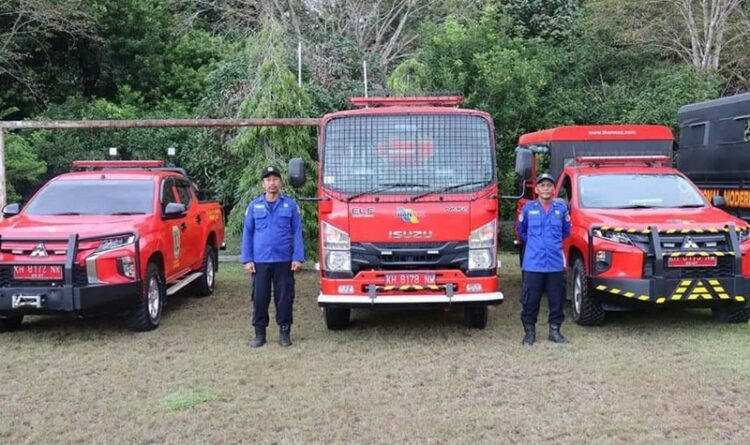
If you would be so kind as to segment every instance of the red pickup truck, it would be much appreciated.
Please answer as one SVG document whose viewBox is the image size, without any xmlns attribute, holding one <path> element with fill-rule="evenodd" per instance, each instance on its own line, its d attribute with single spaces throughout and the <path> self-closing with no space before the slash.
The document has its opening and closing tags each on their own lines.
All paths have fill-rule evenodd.
<svg viewBox="0 0 750 445">
<path fill-rule="evenodd" d="M 73 166 L 80 170 L 57 176 L 39 190 L 22 210 L 18 203 L 3 207 L 4 220 L 0 224 L 0 332 L 18 329 L 25 315 L 68 313 L 81 316 L 115 313 L 125 314 L 130 330 L 147 331 L 158 327 L 167 298 L 190 283 L 196 295 L 207 296 L 213 292 L 218 265 L 217 250 L 223 244 L 224 232 L 222 207 L 219 202 L 202 199 L 203 195 L 181 169 L 164 167 L 162 161 L 76 161 Z"/>
<path fill-rule="evenodd" d="M 608 311 L 666 308 L 710 308 L 715 319 L 725 322 L 747 322 L 750 318 L 750 225 L 718 208 L 725 204 L 723 197 L 717 196 L 709 202 L 685 175 L 671 167 L 673 138 L 670 128 L 650 125 L 594 125 L 561 127 L 521 135 L 516 152 L 516 173 L 525 186 L 525 199 L 532 199 L 537 162 L 547 160 L 550 172 L 557 178 L 557 196 L 569 206 L 572 226 L 571 235 L 564 244 L 564 258 L 567 262 L 568 279 L 567 294 L 572 303 L 573 318 L 579 325 L 601 325 Z"/>
</svg>

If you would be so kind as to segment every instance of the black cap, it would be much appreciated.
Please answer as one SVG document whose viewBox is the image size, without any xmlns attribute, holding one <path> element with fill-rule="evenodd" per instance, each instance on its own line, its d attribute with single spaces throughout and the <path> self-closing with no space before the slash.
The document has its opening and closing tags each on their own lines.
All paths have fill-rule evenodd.
<svg viewBox="0 0 750 445">
<path fill-rule="evenodd" d="M 555 180 L 553 176 L 551 174 L 547 173 L 542 173 L 537 176 L 536 180 L 536 184 L 538 184 L 546 180 L 550 181 L 553 185 L 555 184 Z"/>
<path fill-rule="evenodd" d="M 272 166 L 270 166 L 263 169 L 261 177 L 262 179 L 270 175 L 275 175 L 280 178 L 281 178 L 281 174 L 279 170 Z"/>
</svg>

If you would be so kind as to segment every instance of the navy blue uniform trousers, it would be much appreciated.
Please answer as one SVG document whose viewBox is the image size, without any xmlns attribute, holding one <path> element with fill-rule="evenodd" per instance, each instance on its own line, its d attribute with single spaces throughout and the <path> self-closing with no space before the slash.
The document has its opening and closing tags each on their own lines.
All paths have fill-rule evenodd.
<svg viewBox="0 0 750 445">
<path fill-rule="evenodd" d="M 291 262 L 281 262 L 277 263 L 255 263 L 256 272 L 253 276 L 252 281 L 253 308 L 252 323 L 253 327 L 267 327 L 269 323 L 269 316 L 268 311 L 270 303 L 272 287 L 276 312 L 276 321 L 279 326 L 291 325 L 293 321 L 293 303 L 295 292 L 294 274 L 291 270 Z"/>
<path fill-rule="evenodd" d="M 522 310 L 521 319 L 523 324 L 536 324 L 543 293 L 547 293 L 549 304 L 549 325 L 561 325 L 564 320 L 564 316 L 563 307 L 565 295 L 563 272 L 533 272 L 523 271 L 523 281 Z"/>
</svg>

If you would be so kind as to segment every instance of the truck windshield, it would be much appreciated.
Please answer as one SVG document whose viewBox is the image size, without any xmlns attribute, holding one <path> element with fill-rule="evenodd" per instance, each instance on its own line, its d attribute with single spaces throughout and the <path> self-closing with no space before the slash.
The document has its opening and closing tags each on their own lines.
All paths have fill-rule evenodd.
<svg viewBox="0 0 750 445">
<path fill-rule="evenodd" d="M 410 114 L 406 115 L 387 115 L 353 116 L 334 118 L 326 125 L 323 149 L 322 182 L 325 188 L 363 198 L 367 195 L 391 194 L 432 196 L 436 198 L 439 193 L 465 193 L 479 190 L 494 181 L 494 171 L 493 134 L 487 121 L 479 116 L 452 114 Z"/>
<path fill-rule="evenodd" d="M 50 183 L 39 192 L 26 207 L 25 213 L 29 215 L 114 215 L 151 214 L 153 210 L 153 197 L 154 183 L 150 180 L 58 180 Z"/>
<path fill-rule="evenodd" d="M 586 208 L 619 209 L 696 207 L 702 207 L 707 204 L 703 196 L 689 181 L 679 175 L 671 174 L 604 174 L 583 176 L 579 178 L 579 196 L 580 206 Z"/>
</svg>

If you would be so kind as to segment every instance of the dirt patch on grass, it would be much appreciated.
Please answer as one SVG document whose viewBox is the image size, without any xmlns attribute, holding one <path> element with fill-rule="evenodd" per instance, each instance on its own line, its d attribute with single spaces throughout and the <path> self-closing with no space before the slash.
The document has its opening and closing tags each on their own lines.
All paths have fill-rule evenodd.
<svg viewBox="0 0 750 445">
<path fill-rule="evenodd" d="M 276 327 L 269 329 L 269 345 L 254 351 L 246 346 L 251 336 L 247 280 L 238 266 L 222 267 L 215 296 L 207 299 L 179 298 L 171 302 L 157 331 L 139 335 L 127 331 L 121 321 L 104 319 L 31 318 L 19 332 L 0 335 L 0 442 L 5 443 L 394 443 L 659 443 L 748 442 L 747 396 L 750 392 L 750 359 L 747 326 L 715 324 L 706 311 L 614 314 L 602 328 L 583 328 L 567 322 L 562 329 L 574 344 L 560 347 L 543 340 L 530 351 L 521 347 L 518 296 L 520 281 L 514 256 L 503 257 L 502 286 L 507 301 L 490 311 L 488 329 L 479 331 L 463 328 L 461 311 L 397 312 L 355 311 L 352 328 L 341 332 L 327 332 L 316 302 L 317 276 L 310 272 L 299 276 L 292 349 L 278 347 Z M 545 335 L 546 323 L 541 322 L 540 333 Z"/>
</svg>

